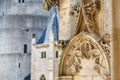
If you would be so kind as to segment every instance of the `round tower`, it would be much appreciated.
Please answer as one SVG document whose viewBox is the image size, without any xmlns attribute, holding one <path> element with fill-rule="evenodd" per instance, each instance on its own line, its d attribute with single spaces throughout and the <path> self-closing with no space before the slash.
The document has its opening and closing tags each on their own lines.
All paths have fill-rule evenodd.
<svg viewBox="0 0 120 80">
<path fill-rule="evenodd" d="M 31 57 L 31 35 L 35 36 L 35 34 L 37 39 L 42 35 L 40 35 L 43 30 L 44 30 L 47 25 L 47 24 L 49 17 L 50 13 L 44 12 L 42 8 L 42 0 L 1 0 L 0 5 L 0 35 L 1 39 L 0 46 L 0 67 L 1 65 L 0 72 L 0 80 L 29 80 L 30 76 Z"/>
</svg>

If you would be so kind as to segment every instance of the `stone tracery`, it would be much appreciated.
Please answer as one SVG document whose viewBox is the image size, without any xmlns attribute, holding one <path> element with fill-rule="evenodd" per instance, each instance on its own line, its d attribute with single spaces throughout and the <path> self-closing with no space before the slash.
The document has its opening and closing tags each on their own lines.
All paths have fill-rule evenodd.
<svg viewBox="0 0 120 80">
<path fill-rule="evenodd" d="M 95 79 L 95 75 L 100 77 L 101 79 L 102 80 L 107 80 L 103 78 L 110 78 L 105 75 L 109 75 L 110 74 L 109 70 L 109 66 L 108 61 L 105 54 L 104 53 L 103 49 L 101 47 L 96 41 L 85 34 L 80 34 L 76 36 L 78 39 L 78 37 L 81 38 L 79 42 L 77 42 L 73 42 L 77 39 L 75 37 L 70 44 L 69 43 L 69 47 L 72 46 L 73 46 L 72 44 L 74 43 L 74 44 L 76 43 L 76 45 L 74 45 L 74 46 L 74 50 L 72 52 L 70 47 L 65 50 L 68 51 L 64 53 L 64 55 L 62 59 L 61 70 L 61 72 L 62 70 L 61 75 L 79 75 L 79 76 L 83 75 L 87 76 L 88 75 L 94 76 Z M 68 53 L 70 50 L 71 52 L 69 53 Z"/>
<path fill-rule="evenodd" d="M 101 4 L 100 0 L 96 0 L 92 1 L 94 0 L 89 1 L 85 1 L 85 0 L 82 2 L 82 9 L 83 15 L 85 22 L 87 28 L 90 33 L 98 37 L 100 37 L 99 28 L 98 24 L 99 25 L 98 21 L 99 23 L 98 18 L 99 12 L 101 8 Z"/>
</svg>

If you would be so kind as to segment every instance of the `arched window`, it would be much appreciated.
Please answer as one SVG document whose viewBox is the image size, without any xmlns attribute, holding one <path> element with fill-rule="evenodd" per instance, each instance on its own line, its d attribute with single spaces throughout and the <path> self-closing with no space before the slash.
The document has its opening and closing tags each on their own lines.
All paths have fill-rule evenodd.
<svg viewBox="0 0 120 80">
<path fill-rule="evenodd" d="M 40 80 L 46 80 L 45 75 L 41 75 Z"/>
</svg>

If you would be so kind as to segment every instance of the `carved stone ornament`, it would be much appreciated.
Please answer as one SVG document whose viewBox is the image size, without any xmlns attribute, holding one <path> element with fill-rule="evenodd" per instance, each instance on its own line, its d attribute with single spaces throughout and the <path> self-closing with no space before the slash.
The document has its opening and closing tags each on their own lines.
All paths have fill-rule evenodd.
<svg viewBox="0 0 120 80">
<path fill-rule="evenodd" d="M 99 39 L 101 36 L 100 37 L 99 26 L 100 28 L 99 24 L 100 22 L 99 21 L 100 19 L 99 18 L 100 14 L 99 14 L 101 10 L 101 1 L 99 0 L 82 0 L 81 10 L 80 11 L 80 15 L 77 27 L 75 33 L 75 35 L 80 34 L 78 33 L 85 31 L 83 32 L 88 32 L 92 35 L 97 39 L 99 40 Z"/>
<path fill-rule="evenodd" d="M 82 10 L 85 22 L 87 28 L 90 33 L 96 35 L 96 36 L 100 36 L 99 29 L 99 25 L 98 27 L 99 23 L 98 19 L 99 13 L 99 12 L 101 8 L 100 0 L 92 0 L 86 1 L 84 0 L 82 6 Z"/>
<path fill-rule="evenodd" d="M 74 17 L 75 22 L 77 23 L 79 18 L 80 12 L 80 5 L 72 5 L 70 13 L 70 15 Z"/>
<path fill-rule="evenodd" d="M 52 7 L 55 5 L 59 5 L 58 4 L 57 0 L 43 0 L 43 9 L 47 11 L 49 11 L 51 8 Z"/>
<path fill-rule="evenodd" d="M 110 68 L 109 61 L 107 57 L 107 56 L 104 51 L 96 40 L 95 40 L 87 34 L 85 33 L 81 33 L 79 34 L 72 39 L 64 51 L 61 59 L 60 68 L 60 75 L 63 76 L 61 75 L 66 75 L 73 76 L 78 75 L 80 79 L 78 80 L 82 80 L 90 78 L 88 79 L 91 80 L 110 80 Z"/>
<path fill-rule="evenodd" d="M 103 36 L 99 42 L 101 46 L 105 52 L 109 60 L 110 60 L 111 56 L 110 58 L 110 34 L 107 33 L 104 35 Z"/>
</svg>

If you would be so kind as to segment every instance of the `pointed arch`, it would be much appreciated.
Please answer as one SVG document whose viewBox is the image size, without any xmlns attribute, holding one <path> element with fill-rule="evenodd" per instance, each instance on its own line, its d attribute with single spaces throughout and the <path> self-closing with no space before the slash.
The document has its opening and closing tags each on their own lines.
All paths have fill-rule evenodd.
<svg viewBox="0 0 120 80">
<path fill-rule="evenodd" d="M 44 74 L 43 73 L 40 77 L 40 80 L 46 80 L 46 78 Z"/>
<path fill-rule="evenodd" d="M 60 70 L 59 74 L 62 76 L 63 75 L 67 75 L 71 76 L 76 75 L 80 75 L 81 79 L 83 75 L 84 76 L 97 77 L 103 78 L 103 77 L 108 79 L 110 74 L 110 64 L 106 54 L 97 41 L 88 34 L 86 33 L 81 33 L 79 34 L 72 39 L 68 45 L 63 53 L 60 63 Z M 103 80 L 105 79 L 100 79 Z"/>
</svg>

